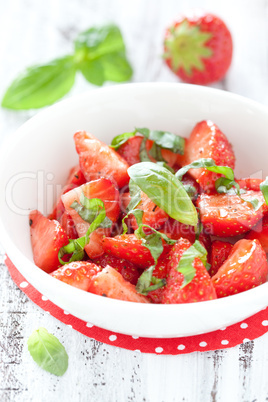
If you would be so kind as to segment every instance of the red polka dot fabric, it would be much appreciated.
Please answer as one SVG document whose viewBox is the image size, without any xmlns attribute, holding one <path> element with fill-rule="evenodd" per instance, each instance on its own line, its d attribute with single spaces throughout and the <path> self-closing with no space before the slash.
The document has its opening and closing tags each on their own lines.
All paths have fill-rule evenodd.
<svg viewBox="0 0 268 402">
<path fill-rule="evenodd" d="M 130 350 L 143 353 L 149 353 L 167 355 L 172 355 L 185 354 L 200 351 L 208 351 L 229 348 L 244 343 L 248 342 L 259 337 L 268 331 L 268 307 L 243 321 L 228 327 L 212 332 L 200 335 L 187 337 L 160 339 L 139 337 L 120 334 L 109 331 L 95 326 L 91 323 L 83 321 L 71 315 L 54 304 L 38 291 L 29 283 L 25 279 L 16 268 L 9 258 L 7 257 L 5 261 L 13 280 L 20 289 L 36 304 L 45 311 L 62 322 L 84 335 L 103 343 Z"/>
</svg>

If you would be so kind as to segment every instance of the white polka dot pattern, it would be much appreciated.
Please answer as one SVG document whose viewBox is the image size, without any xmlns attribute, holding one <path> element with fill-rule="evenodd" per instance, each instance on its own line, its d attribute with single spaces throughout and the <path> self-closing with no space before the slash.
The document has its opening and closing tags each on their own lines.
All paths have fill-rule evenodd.
<svg viewBox="0 0 268 402">
<path fill-rule="evenodd" d="M 22 282 L 21 282 L 19 286 L 22 288 L 25 288 L 29 285 L 28 282 L 24 281 Z"/>
<path fill-rule="evenodd" d="M 156 349 L 155 347 L 155 352 L 158 353 L 162 353 L 163 352 L 163 348 L 161 347 L 157 347 Z"/>
<path fill-rule="evenodd" d="M 113 342 L 114 341 L 118 338 L 117 337 L 116 335 L 110 335 L 109 338 L 109 340 Z"/>
</svg>

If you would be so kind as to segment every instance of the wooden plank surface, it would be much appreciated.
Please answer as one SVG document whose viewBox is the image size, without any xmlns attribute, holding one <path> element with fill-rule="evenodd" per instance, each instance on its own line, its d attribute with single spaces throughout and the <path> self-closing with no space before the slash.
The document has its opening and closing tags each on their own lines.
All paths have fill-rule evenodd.
<svg viewBox="0 0 268 402">
<path fill-rule="evenodd" d="M 1 250 L 0 281 L 0 401 L 9 401 L 107 401 L 124 402 L 128 401 L 165 402 L 173 401 L 260 402 L 268 400 L 268 334 L 259 339 L 231 349 L 177 356 L 145 355 L 108 346 L 87 338 L 61 323 L 34 305 L 13 283 L 4 264 L 4 250 Z M 246 96 L 268 105 L 268 37 L 267 18 L 268 2 L 264 0 L 213 1 L 177 0 L 68 0 L 12 0 L 8 1 L 0 0 L 0 95 L 7 85 L 25 66 L 46 61 L 72 51 L 72 40 L 78 32 L 96 24 L 114 22 L 119 25 L 124 35 L 130 59 L 134 69 L 133 82 L 158 81 L 177 82 L 175 78 L 165 66 L 161 58 L 163 37 L 166 26 L 175 19 L 179 12 L 190 7 L 202 7 L 220 15 L 230 27 L 234 38 L 234 59 L 230 72 L 224 81 L 213 86 Z M 62 378 L 57 378 L 39 369 L 29 356 L 26 343 L 31 332 L 40 326 L 45 327 L 63 342 L 69 354 L 69 369 Z M 15 112 L 0 110 L 0 127 L 1 141 L 31 116 L 34 112 Z M 71 95 L 95 88 L 84 81 L 82 77 L 78 77 Z"/>
</svg>

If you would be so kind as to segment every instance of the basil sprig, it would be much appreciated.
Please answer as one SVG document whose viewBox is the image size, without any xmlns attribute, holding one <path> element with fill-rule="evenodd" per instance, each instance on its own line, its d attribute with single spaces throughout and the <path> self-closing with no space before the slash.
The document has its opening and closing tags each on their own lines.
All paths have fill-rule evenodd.
<svg viewBox="0 0 268 402">
<path fill-rule="evenodd" d="M 205 267 L 206 267 L 207 263 L 207 251 L 201 244 L 198 240 L 196 240 L 193 245 L 188 248 L 182 255 L 180 259 L 179 263 L 176 269 L 179 272 L 183 274 L 184 278 L 183 284 L 182 284 L 181 288 L 182 288 L 191 282 L 194 277 L 196 273 L 196 270 L 193 264 L 195 258 L 199 258 Z"/>
<path fill-rule="evenodd" d="M 40 108 L 53 103 L 69 92 L 75 81 L 76 72 L 80 71 L 89 82 L 98 86 L 102 85 L 107 81 L 121 82 L 129 80 L 132 75 L 132 69 L 126 57 L 125 47 L 121 33 L 118 27 L 114 25 L 108 25 L 101 27 L 94 27 L 84 32 L 80 33 L 74 42 L 74 54 L 56 59 L 44 65 L 38 65 L 28 68 L 14 80 L 7 90 L 2 100 L 2 106 L 9 109 L 20 110 L 33 109 Z"/>
<path fill-rule="evenodd" d="M 28 349 L 34 361 L 43 369 L 57 376 L 62 376 L 66 371 L 68 367 L 68 356 L 66 351 L 64 347 L 56 337 L 50 333 L 44 328 L 40 327 L 37 331 L 36 329 L 29 338 L 27 343 L 28 345 Z"/>
<path fill-rule="evenodd" d="M 138 134 L 144 137 L 140 150 L 140 158 L 142 162 L 146 161 L 150 161 L 146 148 L 146 140 L 151 140 L 155 142 L 149 152 L 152 157 L 158 161 L 165 162 L 163 158 L 161 153 L 161 149 L 167 149 L 175 153 L 184 154 L 185 142 L 184 138 L 167 131 L 151 130 L 147 128 L 135 128 L 134 132 L 129 132 L 121 134 L 113 138 L 111 145 L 116 150 L 122 145 L 130 138 Z"/>
<path fill-rule="evenodd" d="M 166 212 L 172 218 L 188 225 L 196 226 L 198 222 L 198 217 L 196 209 L 192 202 L 183 185 L 169 170 L 152 162 L 143 162 L 132 165 L 128 170 L 128 173 L 133 182 L 158 206 Z"/>
<path fill-rule="evenodd" d="M 86 198 L 82 191 L 79 201 L 80 201 L 80 205 L 76 200 L 71 204 L 71 208 L 75 209 L 81 218 L 90 224 L 85 236 L 81 237 L 77 239 L 70 239 L 68 244 L 60 248 L 58 255 L 59 262 L 63 265 L 76 261 L 82 260 L 84 256 L 84 248 L 90 242 L 89 236 L 98 228 L 107 228 L 112 226 L 112 222 L 106 215 L 105 207 L 103 201 L 97 198 L 92 199 Z M 67 262 L 63 261 L 62 257 L 67 254 L 71 254 L 71 256 Z"/>
</svg>

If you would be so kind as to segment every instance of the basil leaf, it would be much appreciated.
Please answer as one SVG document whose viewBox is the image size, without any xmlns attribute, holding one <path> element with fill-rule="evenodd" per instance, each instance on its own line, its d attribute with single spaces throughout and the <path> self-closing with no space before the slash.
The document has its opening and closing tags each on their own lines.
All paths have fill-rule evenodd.
<svg viewBox="0 0 268 402">
<path fill-rule="evenodd" d="M 194 277 L 196 273 L 196 271 L 193 265 L 194 260 L 195 258 L 199 258 L 206 267 L 207 254 L 206 250 L 197 239 L 194 244 L 184 252 L 182 256 L 176 269 L 177 269 L 178 272 L 182 273 L 184 277 L 184 281 L 181 287 L 182 288 L 191 282 Z"/>
<path fill-rule="evenodd" d="M 224 177 L 220 177 L 220 178 L 216 180 L 215 185 L 216 191 L 219 193 L 226 193 L 234 187 L 235 187 L 236 194 L 240 196 L 240 187 L 238 183 L 233 180 L 228 179 Z"/>
<path fill-rule="evenodd" d="M 169 132 L 163 131 L 154 130 L 150 130 L 147 128 L 136 128 L 136 131 L 141 134 L 145 136 L 146 138 L 151 140 L 155 142 L 155 144 L 164 149 L 168 149 L 175 153 L 184 154 L 185 140 L 184 138 Z"/>
<path fill-rule="evenodd" d="M 132 209 L 136 208 L 141 201 L 141 192 L 140 188 L 136 185 L 134 181 L 130 179 L 129 184 L 129 191 L 131 198 L 131 200 L 127 207 L 127 211 L 134 210 Z"/>
<path fill-rule="evenodd" d="M 196 197 L 198 193 L 196 188 L 193 186 L 189 184 L 186 184 L 182 183 L 187 193 L 191 199 L 192 200 Z"/>
<path fill-rule="evenodd" d="M 43 369 L 57 376 L 62 376 L 66 371 L 68 367 L 68 356 L 64 347 L 56 337 L 48 332 L 46 329 L 41 327 L 37 330 L 35 330 L 29 338 L 27 343 L 28 345 L 28 349 L 34 361 Z"/>
<path fill-rule="evenodd" d="M 112 141 L 110 146 L 116 150 L 122 145 L 130 138 L 134 137 L 136 133 L 136 131 L 132 131 L 134 132 L 129 132 L 117 135 L 118 136 L 114 137 Z"/>
<path fill-rule="evenodd" d="M 265 201 L 265 202 L 268 206 L 268 175 L 265 180 L 260 184 L 260 189 L 264 197 Z"/>
<path fill-rule="evenodd" d="M 179 170 L 177 172 L 175 175 L 180 181 L 184 175 L 188 172 L 188 170 L 196 168 L 205 168 L 210 171 L 220 174 L 223 174 L 226 178 L 230 180 L 234 180 L 234 174 L 233 169 L 227 166 L 218 166 L 216 165 L 214 160 L 210 158 L 202 158 L 195 161 L 190 164 L 183 167 Z"/>
<path fill-rule="evenodd" d="M 160 166 L 161 166 L 167 169 L 173 174 L 175 174 L 175 170 L 171 167 L 164 161 L 157 161 L 156 163 Z"/>
<path fill-rule="evenodd" d="M 76 200 L 69 206 L 72 208 L 76 211 L 83 220 L 89 223 L 91 223 L 96 219 L 98 214 L 104 210 L 105 212 L 105 207 L 103 201 L 97 198 L 90 199 L 85 196 L 83 192 L 82 192 L 80 196 L 80 200 L 81 206 Z M 112 226 L 112 221 L 105 215 L 105 216 L 100 225 L 101 228 L 108 228 Z"/>
<path fill-rule="evenodd" d="M 146 146 L 147 139 L 144 137 L 141 143 L 139 153 L 140 161 L 143 162 L 151 162 L 151 160 L 148 155 L 147 151 Z"/>
<path fill-rule="evenodd" d="M 22 110 L 40 108 L 53 103 L 68 93 L 74 83 L 76 70 L 72 56 L 68 56 L 51 61 L 50 63 L 43 65 L 37 65 L 29 68 L 17 78 L 15 79 L 7 90 L 2 101 L 2 107 L 17 110 Z"/>
<path fill-rule="evenodd" d="M 136 287 L 136 291 L 141 294 L 147 296 L 150 291 L 156 290 L 166 285 L 166 280 L 165 278 L 159 279 L 161 278 L 157 278 L 152 275 L 155 267 L 155 265 L 154 265 L 145 270 L 141 275 L 138 280 Z M 153 285 L 150 284 L 153 283 Z"/>
<path fill-rule="evenodd" d="M 80 198 L 80 202 L 84 205 L 80 205 L 76 200 L 71 204 L 71 208 L 75 209 L 82 219 L 83 219 L 89 223 L 91 223 L 87 231 L 86 235 L 77 239 L 69 240 L 69 244 L 64 246 L 59 249 L 58 256 L 59 262 L 63 265 L 70 263 L 70 262 L 82 260 L 84 256 L 84 248 L 90 242 L 89 236 L 98 228 L 104 228 L 111 227 L 112 222 L 106 215 L 105 207 L 103 201 L 97 198 L 92 199 L 86 198 L 82 191 Z M 65 254 L 72 254 L 70 258 L 67 262 L 63 261 L 62 258 Z"/>
<path fill-rule="evenodd" d="M 77 67 L 88 81 L 96 85 L 101 85 L 106 81 L 120 82 L 129 80 L 132 75 L 132 69 L 126 57 L 124 42 L 119 28 L 114 25 L 108 25 L 101 27 L 94 27 L 79 34 L 75 42 L 75 59 Z"/>
<path fill-rule="evenodd" d="M 183 185 L 168 169 L 151 162 L 142 162 L 131 166 L 128 170 L 128 173 L 130 177 L 151 200 L 171 217 L 176 220 L 189 225 L 196 226 L 198 222 L 197 212 Z"/>
</svg>

